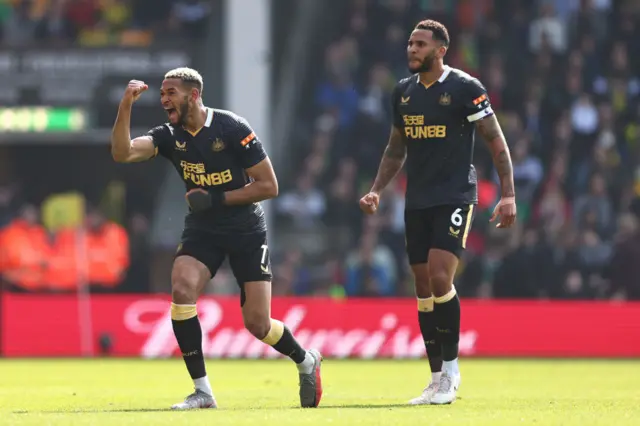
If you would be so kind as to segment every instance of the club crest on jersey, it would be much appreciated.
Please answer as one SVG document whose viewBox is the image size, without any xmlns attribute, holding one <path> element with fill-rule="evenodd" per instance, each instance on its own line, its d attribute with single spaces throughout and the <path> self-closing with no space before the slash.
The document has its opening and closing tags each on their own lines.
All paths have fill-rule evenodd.
<svg viewBox="0 0 640 426">
<path fill-rule="evenodd" d="M 451 97 L 448 93 L 444 92 L 440 97 L 439 102 L 440 105 L 447 106 L 451 104 Z"/>
<path fill-rule="evenodd" d="M 212 145 L 211 149 L 215 152 L 219 152 L 223 150 L 225 148 L 225 144 L 221 139 L 217 138 L 216 138 Z"/>
<path fill-rule="evenodd" d="M 186 145 L 186 141 L 181 143 L 180 142 L 176 140 L 175 143 L 175 148 L 176 150 L 186 152 L 187 150 Z"/>
</svg>

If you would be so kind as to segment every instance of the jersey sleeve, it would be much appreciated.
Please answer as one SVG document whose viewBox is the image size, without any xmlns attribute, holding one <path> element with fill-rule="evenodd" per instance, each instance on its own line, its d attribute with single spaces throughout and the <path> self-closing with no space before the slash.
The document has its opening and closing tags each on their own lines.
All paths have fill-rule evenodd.
<svg viewBox="0 0 640 426">
<path fill-rule="evenodd" d="M 402 93 L 402 88 L 399 82 L 395 87 L 392 93 L 391 98 L 391 107 L 393 124 L 397 129 L 402 129 L 404 125 L 404 120 L 403 122 L 402 116 L 399 111 L 399 104 Z"/>
<path fill-rule="evenodd" d="M 464 115 L 469 122 L 474 122 L 478 120 L 494 114 L 487 91 L 480 81 L 475 79 L 467 82 L 466 81 L 464 93 Z"/>
<path fill-rule="evenodd" d="M 267 155 L 261 142 L 249 124 L 247 120 L 241 117 L 237 117 L 231 124 L 226 133 L 226 139 L 238 154 L 242 166 L 245 170 L 259 163 L 267 157 Z"/>
<path fill-rule="evenodd" d="M 156 156 L 159 154 L 165 157 L 169 157 L 169 152 L 168 148 L 170 147 L 173 140 L 172 134 L 169 128 L 165 125 L 155 127 L 147 132 L 147 136 L 150 136 L 156 149 Z"/>
</svg>

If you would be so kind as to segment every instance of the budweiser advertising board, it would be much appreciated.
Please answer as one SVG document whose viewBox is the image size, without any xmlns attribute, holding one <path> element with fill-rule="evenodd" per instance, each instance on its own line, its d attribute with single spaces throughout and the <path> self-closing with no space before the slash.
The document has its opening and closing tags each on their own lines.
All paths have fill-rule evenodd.
<svg viewBox="0 0 640 426">
<path fill-rule="evenodd" d="M 460 350 L 462 356 L 630 357 L 640 357 L 640 303 L 462 300 L 462 328 Z M 284 320 L 304 346 L 319 348 L 325 356 L 340 358 L 416 358 L 425 354 L 417 322 L 416 302 L 411 299 L 359 299 L 337 300 L 318 298 L 273 298 L 273 317 Z M 45 296 L 10 294 L 4 293 L 2 305 L 2 346 L 4 356 L 77 356 L 81 354 L 78 302 L 75 296 Z M 101 336 L 109 335 L 113 341 L 112 355 L 154 358 L 177 356 L 178 352 L 170 321 L 170 301 L 163 296 L 97 295 L 91 300 L 92 334 L 96 350 Z M 204 336 L 203 348 L 207 357 L 241 358 L 278 357 L 277 353 L 244 331 L 238 298 L 208 297 L 199 301 L 198 308 Z"/>
</svg>

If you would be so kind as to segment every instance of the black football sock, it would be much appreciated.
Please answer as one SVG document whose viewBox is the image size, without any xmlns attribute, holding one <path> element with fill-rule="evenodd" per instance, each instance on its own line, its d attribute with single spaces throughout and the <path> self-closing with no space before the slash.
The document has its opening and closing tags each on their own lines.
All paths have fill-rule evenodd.
<svg viewBox="0 0 640 426">
<path fill-rule="evenodd" d="M 445 370 L 447 370 L 447 366 L 458 357 L 458 349 L 460 333 L 460 324 L 461 312 L 460 301 L 456 293 L 455 286 L 453 289 L 443 296 L 434 298 L 435 305 L 434 310 L 437 330 L 442 347 L 442 354 Z M 457 373 L 457 367 L 448 372 L 453 372 Z"/>
<path fill-rule="evenodd" d="M 271 346 L 280 353 L 292 359 L 296 364 L 300 364 L 305 360 L 306 352 L 300 345 L 294 337 L 290 330 L 280 321 L 271 318 L 271 328 L 267 335 L 261 340 L 265 343 Z"/>
<path fill-rule="evenodd" d="M 197 316 L 196 305 L 184 305 L 172 304 L 171 313 L 173 329 L 185 363 L 188 371 L 192 379 L 199 379 L 206 376 L 206 372 L 204 358 L 202 348 L 202 331 L 199 320 Z"/>
<path fill-rule="evenodd" d="M 418 298 L 418 320 L 426 351 L 432 373 L 440 373 L 442 368 L 442 348 L 439 335 L 436 329 L 434 306 L 434 298 L 430 297 L 424 299 Z"/>
</svg>

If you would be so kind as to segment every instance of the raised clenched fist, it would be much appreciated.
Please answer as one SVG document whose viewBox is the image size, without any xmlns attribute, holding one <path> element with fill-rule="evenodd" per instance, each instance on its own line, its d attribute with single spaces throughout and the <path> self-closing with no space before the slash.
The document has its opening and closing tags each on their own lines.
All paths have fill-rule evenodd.
<svg viewBox="0 0 640 426">
<path fill-rule="evenodd" d="M 142 81 L 136 80 L 131 80 L 128 85 L 123 96 L 123 100 L 128 101 L 132 103 L 136 101 L 144 91 L 148 90 L 148 85 Z"/>
</svg>

